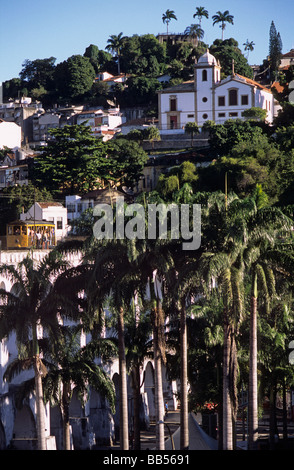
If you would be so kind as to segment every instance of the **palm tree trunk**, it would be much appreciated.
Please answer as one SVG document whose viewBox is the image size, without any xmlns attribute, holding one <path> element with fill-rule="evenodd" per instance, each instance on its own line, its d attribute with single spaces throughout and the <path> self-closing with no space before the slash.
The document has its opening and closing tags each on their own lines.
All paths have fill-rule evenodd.
<svg viewBox="0 0 294 470">
<path fill-rule="evenodd" d="M 64 450 L 71 450 L 70 445 L 70 432 L 69 411 L 69 401 L 70 385 L 64 382 L 63 387 L 62 401 L 63 421 L 63 446 Z"/>
<path fill-rule="evenodd" d="M 258 400 L 257 367 L 257 289 L 256 284 L 257 280 L 255 275 L 253 290 L 254 290 L 251 301 L 250 333 L 250 348 L 249 371 L 249 397 L 248 406 L 248 446 L 249 450 L 256 450 L 258 437 Z"/>
<path fill-rule="evenodd" d="M 134 450 L 140 450 L 140 394 L 140 368 L 139 364 L 136 364 L 133 368 L 133 392 L 134 414 L 134 430 L 133 428 L 134 434 Z"/>
<path fill-rule="evenodd" d="M 156 418 L 156 450 L 165 450 L 164 439 L 164 403 L 163 398 L 162 375 L 162 362 L 160 353 L 156 343 L 157 341 L 156 339 L 154 342 L 154 349 L 155 371 L 155 396 Z"/>
<path fill-rule="evenodd" d="M 223 450 L 233 450 L 233 438 L 232 415 L 232 409 L 230 393 L 230 359 L 231 337 L 231 329 L 228 323 L 227 315 L 225 313 L 224 330 L 224 338 L 223 361 Z"/>
<path fill-rule="evenodd" d="M 155 397 L 156 419 L 156 450 L 165 450 L 164 439 L 164 404 L 163 395 L 162 372 L 162 330 L 161 308 L 159 300 L 155 304 L 155 308 L 153 308 L 153 343 L 154 357 L 155 379 Z"/>
<path fill-rule="evenodd" d="M 270 450 L 275 450 L 276 440 L 277 438 L 278 440 L 278 432 L 276 414 L 276 394 L 277 396 L 276 387 L 276 379 L 274 378 L 271 385 L 270 390 L 270 431 L 269 436 L 270 446 Z"/>
<path fill-rule="evenodd" d="M 189 449 L 189 439 L 188 416 L 188 389 L 187 384 L 188 384 L 187 361 L 187 327 L 186 318 L 185 299 L 183 298 L 181 306 L 180 323 L 180 327 L 181 359 L 181 398 L 180 421 L 180 449 Z"/>
<path fill-rule="evenodd" d="M 282 387 L 283 405 L 283 438 L 285 441 L 288 437 L 287 417 L 287 410 L 286 391 L 286 380 L 284 376 L 283 381 Z"/>
<path fill-rule="evenodd" d="M 124 309 L 120 308 L 118 318 L 118 332 L 119 354 L 119 368 L 120 390 L 120 446 L 121 450 L 129 450 L 128 422 L 128 407 L 127 384 L 127 374 L 125 353 L 124 332 L 124 325 L 123 310 Z"/>
<path fill-rule="evenodd" d="M 41 366 L 41 362 L 39 354 L 39 348 L 37 334 L 37 325 L 33 323 L 32 328 L 34 359 L 35 387 L 36 399 L 36 412 L 37 428 L 38 450 L 47 450 L 45 430 L 45 410 L 43 398 L 43 392 Z"/>
<path fill-rule="evenodd" d="M 38 444 L 38 450 L 47 450 L 45 431 L 45 411 L 43 397 L 42 377 L 40 371 L 40 360 L 38 354 L 35 359 L 34 369 L 35 373 L 35 381 L 36 403 L 37 432 Z"/>
</svg>

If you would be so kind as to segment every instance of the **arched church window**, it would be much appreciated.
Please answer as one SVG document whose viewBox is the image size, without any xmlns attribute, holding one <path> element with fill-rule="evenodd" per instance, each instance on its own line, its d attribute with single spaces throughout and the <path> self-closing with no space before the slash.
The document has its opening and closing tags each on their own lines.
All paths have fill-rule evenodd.
<svg viewBox="0 0 294 470">
<path fill-rule="evenodd" d="M 207 70 L 203 70 L 202 73 L 202 81 L 207 81 Z"/>
</svg>

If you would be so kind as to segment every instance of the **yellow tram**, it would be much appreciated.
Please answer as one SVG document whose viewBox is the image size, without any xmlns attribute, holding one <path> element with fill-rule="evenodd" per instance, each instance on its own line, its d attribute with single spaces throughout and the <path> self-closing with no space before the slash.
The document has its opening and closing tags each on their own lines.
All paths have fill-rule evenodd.
<svg viewBox="0 0 294 470">
<path fill-rule="evenodd" d="M 56 236 L 55 225 L 53 222 L 33 220 L 27 220 L 23 221 L 19 220 L 7 224 L 6 229 L 6 249 L 23 249 L 27 248 L 46 249 L 53 248 L 56 244 Z"/>
</svg>

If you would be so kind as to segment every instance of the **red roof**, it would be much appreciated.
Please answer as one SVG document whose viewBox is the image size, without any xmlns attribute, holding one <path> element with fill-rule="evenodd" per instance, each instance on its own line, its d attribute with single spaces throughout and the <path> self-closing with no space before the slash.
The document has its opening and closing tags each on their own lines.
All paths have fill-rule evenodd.
<svg viewBox="0 0 294 470">
<path fill-rule="evenodd" d="M 268 88 L 267 88 L 259 83 L 247 77 L 245 77 L 239 74 L 234 75 L 238 77 L 239 77 L 244 80 L 250 85 L 254 86 L 264 91 L 268 91 L 266 92 L 271 93 L 271 90 Z"/>
</svg>

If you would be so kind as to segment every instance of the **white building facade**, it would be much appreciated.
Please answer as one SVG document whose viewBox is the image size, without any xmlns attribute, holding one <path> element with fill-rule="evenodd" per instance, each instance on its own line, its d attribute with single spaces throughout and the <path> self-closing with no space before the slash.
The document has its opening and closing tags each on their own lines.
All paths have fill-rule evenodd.
<svg viewBox="0 0 294 470">
<path fill-rule="evenodd" d="M 271 90 L 248 78 L 234 73 L 233 69 L 231 75 L 221 81 L 221 65 L 214 56 L 207 51 L 199 60 L 195 65 L 194 80 L 161 90 L 158 94 L 159 114 L 159 127 L 162 132 L 182 132 L 187 122 L 196 122 L 200 127 L 207 121 L 211 120 L 218 124 L 222 124 L 228 119 L 244 119 L 242 115 L 244 111 L 253 107 L 258 107 L 267 111 L 266 122 L 272 123 L 274 115 L 274 98 Z"/>
<path fill-rule="evenodd" d="M 13 122 L 7 122 L 1 119 L 0 120 L 0 149 L 2 149 L 6 147 L 10 149 L 19 148 L 21 147 L 22 134 L 21 127 L 17 124 Z"/>
</svg>

